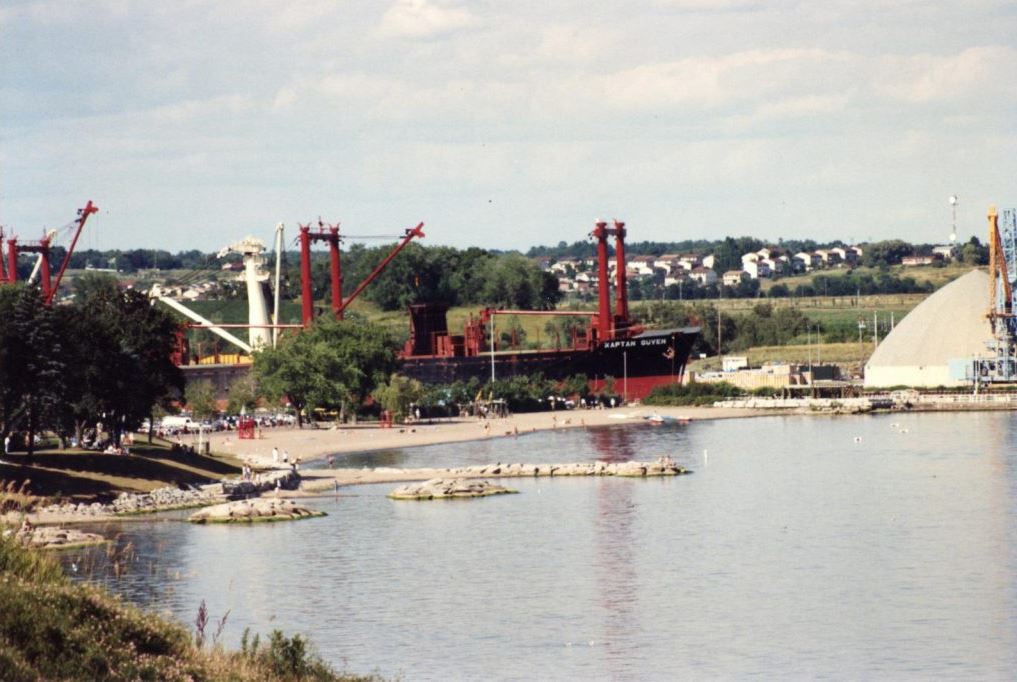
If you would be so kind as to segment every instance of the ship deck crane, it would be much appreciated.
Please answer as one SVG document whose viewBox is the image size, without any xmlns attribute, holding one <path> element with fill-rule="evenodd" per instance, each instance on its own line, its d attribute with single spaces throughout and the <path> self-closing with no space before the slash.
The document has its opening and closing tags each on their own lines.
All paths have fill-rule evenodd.
<svg viewBox="0 0 1017 682">
<path fill-rule="evenodd" d="M 302 299 L 302 321 L 305 326 L 310 325 L 314 317 L 313 297 L 311 283 L 310 250 L 311 243 L 315 241 L 323 241 L 329 244 L 331 263 L 331 306 L 336 319 L 342 319 L 345 310 L 360 294 L 385 268 L 397 254 L 415 238 L 424 238 L 423 221 L 413 228 L 408 228 L 399 236 L 401 240 L 397 245 L 359 285 L 349 296 L 343 299 L 342 294 L 342 278 L 339 246 L 343 238 L 339 231 L 339 224 L 331 225 L 324 223 L 319 219 L 317 232 L 311 232 L 311 224 L 300 224 L 299 240 L 300 244 Z M 347 236 L 345 238 L 389 238 L 385 235 Z"/>
</svg>

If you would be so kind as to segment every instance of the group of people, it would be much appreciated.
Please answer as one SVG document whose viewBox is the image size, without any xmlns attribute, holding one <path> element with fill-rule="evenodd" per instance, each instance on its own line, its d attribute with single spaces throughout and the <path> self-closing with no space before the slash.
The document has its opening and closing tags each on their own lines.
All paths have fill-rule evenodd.
<svg viewBox="0 0 1017 682">
<path fill-rule="evenodd" d="M 280 464 L 280 460 L 282 464 L 289 464 L 294 472 L 299 470 L 299 466 L 301 459 L 299 456 L 291 461 L 288 453 L 285 449 L 280 452 L 280 451 L 277 447 L 273 446 L 272 451 L 272 458 L 273 464 Z"/>
</svg>

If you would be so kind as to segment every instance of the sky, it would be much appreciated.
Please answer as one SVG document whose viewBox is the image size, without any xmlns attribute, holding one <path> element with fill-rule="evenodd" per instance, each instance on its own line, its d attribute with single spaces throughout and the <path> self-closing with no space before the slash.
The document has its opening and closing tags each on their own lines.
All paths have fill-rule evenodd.
<svg viewBox="0 0 1017 682">
<path fill-rule="evenodd" d="M 857 242 L 895 238 L 943 244 L 953 228 L 949 196 L 957 195 L 957 236 L 984 238 L 987 207 L 1017 207 L 1017 5 L 1008 1 L 831 0 L 459 1 L 454 0 L 304 1 L 3 0 L 0 4 L 0 224 L 27 240 L 68 222 L 89 198 L 100 207 L 81 237 L 83 247 L 216 250 L 251 233 L 270 242 L 275 223 L 285 222 L 291 240 L 300 222 L 339 222 L 348 234 L 393 234 L 424 221 L 427 244 L 515 249 L 584 239 L 597 219 L 625 220 L 631 241 L 664 241 L 746 235 L 769 241 L 796 238 Z"/>
</svg>

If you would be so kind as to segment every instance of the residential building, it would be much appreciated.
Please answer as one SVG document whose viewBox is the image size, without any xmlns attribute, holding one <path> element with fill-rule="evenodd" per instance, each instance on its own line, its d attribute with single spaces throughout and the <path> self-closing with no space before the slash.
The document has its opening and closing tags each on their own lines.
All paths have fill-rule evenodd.
<svg viewBox="0 0 1017 682">
<path fill-rule="evenodd" d="M 750 279 L 757 279 L 771 277 L 771 272 L 769 266 L 763 261 L 757 261 L 750 260 L 743 262 L 743 269 Z"/>
<path fill-rule="evenodd" d="M 823 264 L 828 267 L 835 265 L 841 261 L 841 256 L 832 249 L 817 249 L 815 253 L 819 256 Z"/>
<path fill-rule="evenodd" d="M 729 270 L 723 274 L 722 279 L 724 285 L 729 286 L 736 286 L 749 278 L 749 274 L 742 270 Z"/>
<path fill-rule="evenodd" d="M 938 255 L 945 260 L 952 260 L 955 256 L 957 251 L 956 246 L 951 244 L 952 245 L 941 245 L 933 247 L 932 251 L 934 255 Z"/>
<path fill-rule="evenodd" d="M 691 271 L 690 278 L 704 286 L 708 286 L 714 284 L 718 281 L 718 277 L 715 271 L 710 268 L 702 266 L 698 266 Z"/>
</svg>

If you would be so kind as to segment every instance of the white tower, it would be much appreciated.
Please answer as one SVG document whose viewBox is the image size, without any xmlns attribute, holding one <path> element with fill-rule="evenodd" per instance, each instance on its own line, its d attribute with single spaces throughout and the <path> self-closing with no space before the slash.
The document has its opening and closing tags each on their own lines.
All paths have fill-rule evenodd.
<svg viewBox="0 0 1017 682">
<path fill-rule="evenodd" d="M 269 322 L 266 302 L 261 284 L 267 281 L 269 276 L 262 268 L 264 261 L 263 254 L 266 249 L 265 242 L 249 235 L 238 242 L 224 248 L 219 252 L 218 257 L 222 258 L 229 253 L 233 252 L 242 254 L 245 268 L 244 273 L 237 279 L 241 281 L 246 281 L 249 306 L 249 325 L 253 325 L 249 330 L 249 344 L 255 350 L 268 347 L 271 342 L 271 334 L 267 326 Z"/>
</svg>

